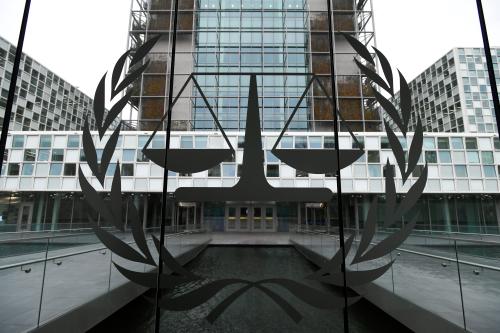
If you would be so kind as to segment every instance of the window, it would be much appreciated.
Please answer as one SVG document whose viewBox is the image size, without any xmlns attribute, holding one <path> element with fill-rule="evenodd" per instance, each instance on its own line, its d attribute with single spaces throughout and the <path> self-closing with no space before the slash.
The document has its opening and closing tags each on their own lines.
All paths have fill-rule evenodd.
<svg viewBox="0 0 500 333">
<path fill-rule="evenodd" d="M 334 137 L 330 137 L 324 137 L 324 148 L 333 149 L 335 148 L 335 142 Z"/>
<path fill-rule="evenodd" d="M 183 148 L 188 149 L 193 148 L 193 137 L 191 136 L 181 136 L 180 144 L 180 148 Z"/>
<path fill-rule="evenodd" d="M 483 166 L 484 176 L 489 178 L 494 177 L 496 177 L 496 174 L 495 167 L 491 165 L 486 165 L 488 166 Z"/>
<path fill-rule="evenodd" d="M 269 163 L 278 163 L 279 161 L 277 157 L 271 152 L 273 151 L 268 151 L 270 150 L 266 151 L 266 161 Z"/>
<path fill-rule="evenodd" d="M 124 149 L 122 155 L 122 160 L 125 162 L 133 162 L 135 159 L 135 150 L 133 149 Z"/>
<path fill-rule="evenodd" d="M 380 165 L 373 165 L 369 164 L 368 167 L 368 172 L 370 177 L 381 177 L 381 169 Z"/>
<path fill-rule="evenodd" d="M 134 164 L 124 164 L 126 163 L 122 164 L 122 170 L 121 174 L 124 176 L 134 176 Z"/>
<path fill-rule="evenodd" d="M 476 138 L 465 138 L 465 143 L 466 149 L 477 149 L 477 142 Z"/>
<path fill-rule="evenodd" d="M 489 151 L 482 151 L 481 154 L 482 163 L 485 164 L 494 164 L 494 161 L 493 152 Z"/>
<path fill-rule="evenodd" d="M 34 168 L 34 164 L 32 163 L 24 163 L 22 169 L 22 175 L 25 176 L 31 176 L 33 174 Z"/>
<path fill-rule="evenodd" d="M 14 135 L 12 141 L 12 147 L 15 148 L 23 148 L 24 146 L 24 136 L 20 135 Z"/>
<path fill-rule="evenodd" d="M 66 163 L 64 166 L 64 176 L 75 176 L 76 174 L 76 164 L 74 163 Z"/>
<path fill-rule="evenodd" d="M 479 159 L 479 155 L 477 151 L 468 151 L 467 154 L 467 158 L 469 163 L 480 163 Z"/>
<path fill-rule="evenodd" d="M 279 165 L 275 164 L 268 164 L 266 167 L 266 176 L 269 177 L 279 177 Z"/>
<path fill-rule="evenodd" d="M 314 149 L 321 148 L 321 137 L 309 137 L 309 147 Z"/>
<path fill-rule="evenodd" d="M 441 177 L 446 178 L 452 178 L 453 176 L 453 167 L 449 165 L 447 166 L 440 166 L 440 173 Z"/>
<path fill-rule="evenodd" d="M 11 176 L 18 176 L 19 174 L 20 168 L 20 164 L 18 163 L 9 163 L 8 168 L 8 175 Z"/>
<path fill-rule="evenodd" d="M 52 161 L 63 161 L 64 157 L 64 153 L 63 149 L 53 149 L 52 152 Z"/>
<path fill-rule="evenodd" d="M 307 137 L 303 136 L 296 136 L 295 139 L 295 148 L 299 149 L 303 149 L 307 148 Z"/>
<path fill-rule="evenodd" d="M 415 169 L 412 172 L 412 177 L 420 177 L 422 173 L 423 169 L 423 166 L 421 165 L 416 165 Z M 391 167 L 392 167 L 394 168 L 395 167 L 391 165 Z M 386 176 L 385 174 L 384 172 L 384 176 Z M 385 167 L 384 168 L 385 170 Z"/>
<path fill-rule="evenodd" d="M 106 176 L 114 176 L 114 174 L 116 170 L 116 163 L 110 163 L 106 171 Z"/>
<path fill-rule="evenodd" d="M 388 138 L 386 136 L 382 136 L 381 139 L 381 149 L 391 149 Z"/>
<path fill-rule="evenodd" d="M 452 148 L 455 149 L 464 149 L 463 141 L 462 138 L 458 137 L 453 137 L 452 139 L 451 137 Z"/>
<path fill-rule="evenodd" d="M 52 176 L 60 176 L 62 171 L 62 163 L 51 163 L 50 166 L 49 175 Z"/>
<path fill-rule="evenodd" d="M 41 135 L 40 138 L 40 147 L 43 148 L 50 148 L 51 146 L 52 136 L 50 135 Z"/>
<path fill-rule="evenodd" d="M 195 148 L 207 148 L 208 137 L 204 136 L 196 136 L 195 139 Z"/>
<path fill-rule="evenodd" d="M 70 135 L 68 136 L 67 147 L 70 148 L 78 148 L 80 143 L 80 140 L 78 135 Z"/>
<path fill-rule="evenodd" d="M 467 177 L 467 169 L 465 165 L 455 165 L 455 173 L 456 177 Z"/>
<path fill-rule="evenodd" d="M 435 149 L 435 142 L 434 138 L 426 137 L 424 137 L 423 143 L 423 147 L 426 149 Z"/>
<path fill-rule="evenodd" d="M 223 176 L 226 177 L 234 177 L 236 173 L 236 166 L 233 164 L 223 164 L 222 168 L 223 170 Z"/>
<path fill-rule="evenodd" d="M 24 152 L 24 161 L 35 161 L 36 154 L 36 150 L 34 149 L 25 149 Z"/>
<path fill-rule="evenodd" d="M 451 156 L 450 151 L 440 151 L 438 152 L 439 156 L 439 159 L 441 163 L 451 163 Z"/>
<path fill-rule="evenodd" d="M 369 151 L 367 152 L 368 158 L 368 163 L 380 163 L 380 156 L 379 151 Z"/>
<path fill-rule="evenodd" d="M 438 149 L 449 149 L 450 147 L 449 143 L 449 139 L 446 137 L 442 138 L 437 138 L 438 142 Z"/>
<path fill-rule="evenodd" d="M 436 151 L 426 151 L 425 154 L 425 158 L 426 162 L 431 163 L 437 163 L 437 156 Z"/>
</svg>

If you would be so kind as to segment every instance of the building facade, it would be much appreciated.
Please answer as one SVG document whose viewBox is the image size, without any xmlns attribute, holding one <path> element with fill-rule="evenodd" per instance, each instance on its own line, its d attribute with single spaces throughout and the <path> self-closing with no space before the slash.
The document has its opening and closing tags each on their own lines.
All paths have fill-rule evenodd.
<svg viewBox="0 0 500 333">
<path fill-rule="evenodd" d="M 176 45 L 175 90 L 177 93 L 190 74 L 194 73 L 202 91 L 224 128 L 231 130 L 240 130 L 245 126 L 248 85 L 248 75 L 239 75 L 246 73 L 261 73 L 258 79 L 261 113 L 261 128 L 265 130 L 281 130 L 306 89 L 306 95 L 292 121 L 290 128 L 295 130 L 318 131 L 332 129 L 332 109 L 327 97 L 331 90 L 327 3 L 321 0 L 295 0 L 291 1 L 271 0 L 200 0 L 196 1 L 181 1 Z M 354 131 L 381 131 L 381 122 L 378 110 L 373 107 L 373 95 L 352 60 L 354 52 L 340 33 L 353 34 L 367 45 L 374 44 L 374 31 L 370 1 L 337 0 L 332 2 L 337 95 L 345 124 Z M 142 129 L 151 129 L 164 113 L 167 102 L 167 87 L 171 42 L 173 1 L 164 0 L 147 2 L 133 1 L 130 30 L 130 47 L 135 48 L 152 36 L 159 34 L 163 37 L 152 51 L 150 67 L 135 90 L 133 104 L 137 110 Z M 174 128 L 188 130 L 208 130 L 216 128 L 212 117 L 197 87 L 190 83 L 173 109 Z M 308 89 L 308 83 L 312 73 L 317 75 L 326 89 L 322 90 L 317 81 Z"/>
<path fill-rule="evenodd" d="M 9 129 L 17 131 L 53 131 L 82 130 L 84 123 L 84 116 L 92 115 L 91 111 L 93 102 L 91 98 L 35 60 L 29 56 L 23 53 L 20 65 L 20 70 L 16 90 L 16 96 L 14 101 Z M 3 121 L 8 94 L 16 47 L 4 39 L 0 37 L 0 124 Z M 95 130 L 95 118 L 91 116 L 89 126 Z"/>
<path fill-rule="evenodd" d="M 491 92 L 484 49 L 480 48 L 454 48 L 410 82 L 409 85 L 412 92 L 412 114 L 410 126 L 411 131 L 415 129 L 417 114 L 422 120 L 424 131 L 433 132 L 493 133 L 498 131 Z M 500 48 L 492 48 L 491 52 L 497 84 L 500 88 Z"/>
</svg>

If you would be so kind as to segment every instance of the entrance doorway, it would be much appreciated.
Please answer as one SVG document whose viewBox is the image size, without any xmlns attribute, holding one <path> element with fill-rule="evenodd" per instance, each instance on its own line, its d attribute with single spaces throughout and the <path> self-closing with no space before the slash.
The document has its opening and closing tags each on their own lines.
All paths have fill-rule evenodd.
<svg viewBox="0 0 500 333">
<path fill-rule="evenodd" d="M 305 203 L 305 225 L 308 230 L 329 231 L 329 211 L 327 206 L 321 203 Z"/>
<path fill-rule="evenodd" d="M 199 217 L 197 215 L 196 203 L 179 202 L 176 208 L 176 222 L 177 230 L 181 231 L 186 230 L 192 230 L 201 228 L 199 221 Z"/>
<path fill-rule="evenodd" d="M 276 206 L 253 204 L 251 205 L 226 205 L 225 227 L 225 231 L 244 232 L 272 232 L 276 230 Z"/>
<path fill-rule="evenodd" d="M 28 231 L 31 229 L 31 225 L 33 210 L 33 203 L 21 203 L 19 209 L 18 213 L 17 230 L 20 231 Z"/>
</svg>

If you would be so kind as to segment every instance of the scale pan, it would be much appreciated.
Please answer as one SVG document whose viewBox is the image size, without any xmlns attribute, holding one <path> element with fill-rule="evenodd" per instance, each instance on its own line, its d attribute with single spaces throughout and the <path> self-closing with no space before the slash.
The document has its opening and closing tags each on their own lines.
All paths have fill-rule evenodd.
<svg viewBox="0 0 500 333">
<path fill-rule="evenodd" d="M 232 157 L 232 149 L 168 149 L 168 164 L 167 168 L 168 170 L 180 173 L 194 173 L 204 171 L 209 169 Z M 145 149 L 143 154 L 156 164 L 164 168 L 165 149 Z"/>
<path fill-rule="evenodd" d="M 335 173 L 337 170 L 337 155 L 335 149 L 323 149 L 319 150 L 309 149 L 276 149 L 271 152 L 282 161 L 295 169 L 310 173 L 316 174 Z M 340 167 L 341 169 L 353 163 L 364 154 L 364 151 L 359 149 L 340 149 Z"/>
</svg>

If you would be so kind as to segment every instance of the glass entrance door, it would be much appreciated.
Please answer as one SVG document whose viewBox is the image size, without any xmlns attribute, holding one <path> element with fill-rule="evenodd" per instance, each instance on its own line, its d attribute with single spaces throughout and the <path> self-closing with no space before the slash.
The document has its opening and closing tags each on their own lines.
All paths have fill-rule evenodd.
<svg viewBox="0 0 500 333">
<path fill-rule="evenodd" d="M 197 219 L 196 212 L 196 204 L 180 203 L 177 207 L 176 222 L 177 230 L 181 231 L 184 230 L 191 230 L 196 229 L 196 223 Z"/>
<path fill-rule="evenodd" d="M 250 205 L 243 206 L 226 206 L 226 218 L 225 229 L 226 231 L 249 232 L 251 231 L 256 232 L 271 232 L 276 230 L 275 215 L 276 208 L 272 206 Z"/>
<path fill-rule="evenodd" d="M 329 224 L 328 225 L 329 217 L 328 210 L 326 206 L 322 206 L 321 204 L 312 203 L 310 204 L 306 204 L 305 214 L 306 228 L 309 230 L 327 231 Z"/>
<path fill-rule="evenodd" d="M 33 203 L 24 203 L 20 205 L 19 209 L 17 226 L 17 230 L 20 231 L 30 230 L 31 226 L 32 217 L 33 209 Z"/>
</svg>

